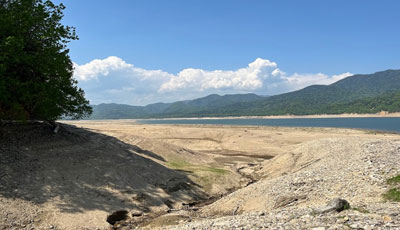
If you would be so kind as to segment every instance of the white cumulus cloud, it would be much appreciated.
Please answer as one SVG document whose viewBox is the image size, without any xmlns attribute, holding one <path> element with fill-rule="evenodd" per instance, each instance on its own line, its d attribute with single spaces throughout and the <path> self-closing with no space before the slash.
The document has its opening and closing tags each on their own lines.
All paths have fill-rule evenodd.
<svg viewBox="0 0 400 230">
<path fill-rule="evenodd" d="M 322 73 L 310 74 L 300 74 L 296 73 L 289 76 L 285 76 L 284 78 L 286 82 L 282 82 L 288 85 L 293 90 L 300 89 L 310 85 L 318 84 L 321 85 L 326 85 L 331 84 L 337 81 L 352 75 L 354 75 L 348 72 L 347 72 L 342 74 L 330 76 L 327 75 Z"/>
<path fill-rule="evenodd" d="M 273 72 L 278 70 L 276 63 L 261 58 L 257 58 L 254 62 L 250 63 L 246 68 L 242 68 L 235 71 L 225 71 L 221 70 L 207 71 L 200 69 L 184 69 L 175 76 L 174 76 L 167 82 L 160 86 L 160 91 L 162 92 L 175 91 L 181 89 L 187 89 L 203 91 L 209 89 L 232 89 L 250 91 L 256 90 L 262 88 L 265 79 L 277 76 Z"/>
<path fill-rule="evenodd" d="M 96 59 L 86 64 L 82 65 L 74 64 L 75 69 L 74 76 L 79 82 L 79 86 L 85 90 L 87 96 L 92 103 L 96 104 L 106 102 L 124 103 L 138 105 L 143 105 L 160 101 L 167 102 L 179 100 L 191 99 L 207 95 L 213 93 L 225 94 L 230 93 L 255 93 L 265 95 L 273 95 L 299 89 L 314 84 L 330 84 L 353 74 L 346 73 L 330 76 L 322 73 L 310 74 L 302 74 L 296 73 L 290 75 L 280 70 L 275 62 L 266 59 L 258 58 L 245 67 L 234 70 L 215 70 L 209 71 L 201 69 L 188 68 L 181 70 L 178 74 L 173 74 L 160 70 L 149 70 L 137 67 L 124 61 L 120 58 L 112 56 L 105 59 Z"/>
<path fill-rule="evenodd" d="M 78 80 L 87 81 L 87 80 L 96 79 L 100 76 L 105 76 L 109 75 L 110 72 L 117 71 L 125 70 L 128 71 L 132 69 L 134 65 L 126 63 L 125 61 L 120 58 L 113 56 L 111 56 L 107 58 L 102 60 L 98 59 L 96 59 L 92 61 L 91 62 L 80 66 L 75 63 L 74 64 L 75 71 L 74 72 L 75 75 Z"/>
</svg>

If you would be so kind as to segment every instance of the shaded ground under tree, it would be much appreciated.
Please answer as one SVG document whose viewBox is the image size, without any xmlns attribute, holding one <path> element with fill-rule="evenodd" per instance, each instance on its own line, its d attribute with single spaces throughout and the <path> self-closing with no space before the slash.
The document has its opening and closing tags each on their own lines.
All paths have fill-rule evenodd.
<svg viewBox="0 0 400 230">
<path fill-rule="evenodd" d="M 165 160 L 156 153 L 140 149 L 139 147 L 125 143 L 113 137 L 68 125 L 63 125 L 58 134 L 53 134 L 51 126 L 43 123 L 34 123 L 32 124 L 2 124 L 0 131 L 0 198 L 25 201 L 33 205 L 39 205 L 43 213 L 51 214 L 52 210 L 61 215 L 70 213 L 72 218 L 90 211 L 102 211 L 109 213 L 118 210 L 139 210 L 143 212 L 163 212 L 176 205 L 194 200 L 205 199 L 206 195 L 201 187 L 189 179 L 184 172 L 170 169 L 159 163 Z M 8 210 L 0 210 L 0 223 L 6 214 Z M 105 222 L 105 216 L 100 216 L 100 220 Z M 83 224 L 86 218 L 82 218 Z"/>
</svg>

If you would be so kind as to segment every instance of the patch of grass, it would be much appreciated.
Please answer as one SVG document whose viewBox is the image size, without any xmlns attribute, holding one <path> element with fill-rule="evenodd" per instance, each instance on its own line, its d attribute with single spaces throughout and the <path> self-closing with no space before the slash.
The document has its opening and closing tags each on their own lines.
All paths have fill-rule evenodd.
<svg viewBox="0 0 400 230">
<path fill-rule="evenodd" d="M 225 174 L 229 172 L 229 171 L 224 169 L 211 167 L 205 167 L 204 170 L 207 171 L 212 172 L 218 174 Z"/>
<path fill-rule="evenodd" d="M 353 207 L 350 209 L 357 211 L 361 213 L 367 214 L 370 213 L 369 211 L 363 208 Z"/>
<path fill-rule="evenodd" d="M 183 168 L 192 166 L 193 165 L 189 163 L 184 161 L 169 161 L 166 163 L 168 167 L 176 169 L 181 169 Z"/>
<path fill-rule="evenodd" d="M 173 160 L 166 162 L 166 166 L 172 169 L 181 171 L 187 173 L 191 175 L 193 180 L 200 185 L 207 191 L 211 190 L 215 183 L 224 183 L 220 180 L 224 180 L 225 176 L 231 171 L 220 168 L 215 167 L 205 164 L 193 164 L 179 159 L 177 160 Z"/>
<path fill-rule="evenodd" d="M 166 163 L 168 167 L 172 168 L 172 169 L 188 171 L 193 172 L 204 171 L 213 173 L 218 174 L 224 174 L 229 173 L 229 171 L 224 169 L 212 167 L 205 165 L 195 165 L 185 161 L 170 161 Z"/>
<path fill-rule="evenodd" d="M 392 185 L 399 184 L 400 184 L 400 175 L 397 175 L 397 176 L 387 179 L 386 183 L 387 182 L 389 184 L 394 184 Z"/>
<path fill-rule="evenodd" d="M 385 193 L 383 195 L 384 199 L 390 201 L 400 202 L 400 190 L 396 188 L 393 188 L 391 189 Z"/>
<path fill-rule="evenodd" d="M 393 185 L 391 189 L 385 193 L 383 194 L 383 198 L 388 201 L 391 201 L 400 202 L 400 189 L 398 185 L 400 184 L 400 175 L 397 175 L 397 176 L 390 178 L 386 180 L 387 184 Z"/>
</svg>

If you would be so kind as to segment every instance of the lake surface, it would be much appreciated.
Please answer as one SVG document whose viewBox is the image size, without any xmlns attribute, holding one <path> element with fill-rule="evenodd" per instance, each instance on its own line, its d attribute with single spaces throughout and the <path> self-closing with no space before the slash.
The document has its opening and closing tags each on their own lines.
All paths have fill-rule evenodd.
<svg viewBox="0 0 400 230">
<path fill-rule="evenodd" d="M 249 119 L 168 119 L 164 120 L 150 119 L 139 120 L 138 122 L 144 124 L 204 124 L 227 125 L 242 125 L 249 126 L 247 125 L 260 126 L 273 126 L 296 127 L 323 127 L 346 128 L 352 128 L 372 130 L 396 132 L 400 134 L 400 117 L 380 118 L 375 117 L 373 118 L 298 118 L 276 119 L 257 119 L 253 118 Z"/>
</svg>

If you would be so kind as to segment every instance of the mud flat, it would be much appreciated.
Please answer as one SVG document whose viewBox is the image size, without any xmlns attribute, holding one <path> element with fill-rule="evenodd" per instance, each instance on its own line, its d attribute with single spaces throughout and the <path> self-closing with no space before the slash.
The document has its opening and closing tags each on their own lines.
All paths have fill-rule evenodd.
<svg viewBox="0 0 400 230">
<path fill-rule="evenodd" d="M 375 152 L 395 156 L 400 135 L 348 129 L 261 127 L 199 125 L 140 125 L 128 120 L 116 121 L 65 121 L 58 134 L 52 133 L 51 127 L 41 124 L 17 125 L 1 125 L 0 148 L 0 229 L 107 229 L 111 226 L 107 221 L 107 216 L 116 211 L 127 211 L 125 220 L 115 223 L 114 227 L 123 229 L 146 228 L 199 228 L 204 225 L 212 228 L 211 222 L 200 222 L 205 218 L 218 218 L 213 222 L 224 223 L 220 218 L 228 218 L 228 225 L 237 220 L 243 224 L 255 222 L 245 215 L 269 218 L 270 214 L 288 209 L 286 205 L 275 209 L 271 209 L 279 195 L 306 197 L 290 204 L 305 209 L 319 205 L 334 196 L 361 197 L 350 201 L 362 203 L 365 199 L 356 191 L 344 189 L 351 183 L 359 185 L 361 180 L 356 176 L 347 178 L 344 173 L 367 173 L 360 162 L 367 162 L 363 154 L 370 151 L 371 158 Z M 370 171 L 377 174 L 366 174 L 365 178 L 379 177 L 378 184 L 371 188 L 373 192 L 384 192 L 384 178 L 396 173 L 396 163 L 385 161 L 379 162 L 384 173 L 388 164 L 390 169 L 385 175 L 377 169 Z M 340 165 L 351 168 L 339 175 L 344 183 L 333 186 L 332 182 Z M 303 190 L 293 190 L 291 183 L 298 184 Z M 306 189 L 320 187 L 313 193 Z M 381 201 L 381 195 L 372 202 Z M 326 183 L 313 181 L 331 181 Z"/>
</svg>

